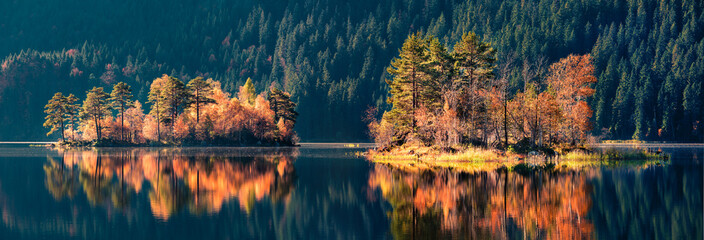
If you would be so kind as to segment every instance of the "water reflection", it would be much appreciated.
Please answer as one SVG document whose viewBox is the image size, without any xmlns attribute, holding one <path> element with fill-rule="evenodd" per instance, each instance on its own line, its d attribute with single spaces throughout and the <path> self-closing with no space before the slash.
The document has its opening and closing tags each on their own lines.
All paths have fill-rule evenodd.
<svg viewBox="0 0 704 240">
<path fill-rule="evenodd" d="M 226 201 L 238 201 L 242 211 L 249 213 L 254 203 L 266 198 L 274 202 L 286 200 L 293 187 L 295 172 L 292 163 L 297 154 L 294 150 L 271 153 L 259 153 L 249 156 L 245 152 L 227 153 L 215 151 L 206 152 L 202 151 L 190 153 L 186 150 L 174 149 L 149 150 L 143 149 L 98 151 L 93 150 L 77 151 L 62 151 L 61 161 L 50 157 L 44 167 L 46 188 L 57 201 L 66 198 L 73 199 L 77 191 L 82 191 L 91 205 L 103 206 L 108 209 L 118 209 L 128 213 L 135 200 L 133 196 L 143 191 L 148 191 L 149 204 L 154 217 L 166 221 L 173 215 L 187 209 L 189 213 L 196 215 L 218 213 Z"/>
<path fill-rule="evenodd" d="M 592 186 L 586 180 L 595 174 L 588 172 L 558 173 L 552 174 L 542 173 L 525 176 L 505 171 L 496 171 L 471 174 L 462 174 L 448 170 L 428 171 L 420 173 L 404 172 L 385 165 L 376 165 L 371 174 L 368 183 L 370 188 L 380 188 L 384 198 L 392 205 L 391 220 L 391 229 L 395 239 L 422 238 L 439 238 L 447 235 L 466 238 L 541 238 L 558 239 L 591 238 L 594 227 L 585 217 L 592 205 L 591 197 Z"/>
<path fill-rule="evenodd" d="M 518 174 L 489 167 L 478 168 L 470 173 L 461 173 L 456 170 L 422 170 L 371 163 L 355 156 L 356 149 L 315 145 L 298 149 L 215 148 L 181 149 L 105 149 L 98 151 L 62 151 L 32 148 L 0 149 L 0 239 L 311 239 L 412 239 L 433 238 L 486 239 L 490 238 L 507 239 L 593 238 L 602 239 L 702 239 L 703 171 L 704 148 L 662 149 L 673 154 L 672 164 L 606 164 L 554 169 L 548 172 Z"/>
<path fill-rule="evenodd" d="M 395 239 L 463 238 L 478 239 L 620 239 L 624 238 L 645 239 L 657 238 L 674 239 L 698 239 L 702 237 L 703 201 L 701 156 L 704 151 L 700 148 L 664 149 L 673 155 L 673 164 L 663 164 L 641 161 L 615 164 L 603 163 L 582 166 L 575 168 L 561 168 L 532 172 L 514 172 L 488 165 L 477 171 L 461 172 L 447 169 L 425 168 L 416 164 L 376 164 L 369 174 L 368 185 L 370 190 L 379 189 L 383 197 L 392 207 L 387 214 L 390 219 L 390 231 Z"/>
</svg>

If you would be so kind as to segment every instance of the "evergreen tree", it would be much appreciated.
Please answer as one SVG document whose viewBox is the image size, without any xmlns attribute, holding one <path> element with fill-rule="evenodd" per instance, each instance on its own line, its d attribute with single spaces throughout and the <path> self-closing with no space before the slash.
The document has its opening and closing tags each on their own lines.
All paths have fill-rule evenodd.
<svg viewBox="0 0 704 240">
<path fill-rule="evenodd" d="M 74 135 L 77 129 L 78 123 L 78 118 L 80 111 L 80 107 L 77 103 L 79 99 L 72 94 L 68 94 L 70 95 L 66 97 L 66 111 L 67 121 L 71 128 L 72 139 L 75 140 L 75 136 Z"/>
<path fill-rule="evenodd" d="M 271 109 L 274 111 L 275 117 L 274 116 L 275 121 L 279 121 L 279 119 L 283 119 L 285 124 L 292 127 L 295 125 L 298 116 L 298 112 L 295 111 L 296 105 L 291 99 L 291 97 L 289 93 L 280 90 L 274 87 L 271 91 L 268 98 L 270 105 Z"/>
<path fill-rule="evenodd" d="M 394 77 L 390 80 L 386 80 L 390 88 L 390 95 L 387 101 L 393 107 L 387 116 L 390 123 L 397 129 L 396 136 L 397 140 L 405 140 L 409 134 L 414 137 L 416 130 L 416 123 L 415 114 L 420 102 L 422 83 L 427 76 L 425 66 L 423 63 L 427 61 L 427 56 L 426 51 L 427 45 L 427 41 L 421 37 L 420 33 L 410 34 L 404 43 L 400 51 L 399 57 L 393 59 L 391 65 L 386 71 Z"/>
<path fill-rule="evenodd" d="M 693 137 L 702 137 L 702 132 L 701 128 L 704 123 L 702 123 L 702 117 L 704 109 L 702 109 L 703 102 L 704 96 L 702 93 L 702 82 L 690 82 L 686 87 L 683 94 L 683 106 L 685 113 L 685 118 L 691 125 L 690 132 Z"/>
<path fill-rule="evenodd" d="M 131 99 L 132 99 L 132 91 L 130 86 L 123 82 L 119 82 L 113 86 L 113 90 L 110 95 L 110 99 L 113 108 L 116 108 L 119 112 L 121 120 L 120 139 L 124 141 L 124 120 L 125 110 L 130 107 L 131 107 L 133 103 Z"/>
<path fill-rule="evenodd" d="M 47 115 L 45 118 L 46 120 L 43 125 L 45 127 L 51 129 L 47 134 L 47 137 L 58 130 L 61 132 L 61 137 L 62 141 L 65 141 L 64 131 L 66 119 L 67 107 L 67 99 L 62 93 L 58 92 L 51 98 L 45 106 L 45 111 L 44 111 Z"/>
<path fill-rule="evenodd" d="M 169 112 L 167 118 L 162 118 L 162 122 L 166 124 L 171 126 L 173 132 L 174 124 L 179 114 L 186 102 L 189 97 L 189 95 L 183 82 L 177 78 L 169 76 L 164 87 L 163 92 L 162 90 L 165 111 Z"/>
<path fill-rule="evenodd" d="M 199 123 L 200 115 L 200 107 L 205 104 L 214 103 L 214 101 L 211 97 L 213 89 L 210 83 L 206 81 L 201 77 L 196 77 L 190 81 L 187 85 L 188 94 L 190 98 L 188 101 L 188 104 L 194 107 L 196 111 L 196 123 Z"/>
<path fill-rule="evenodd" d="M 104 91 L 102 87 L 95 87 L 88 91 L 86 98 L 83 103 L 82 109 L 80 113 L 80 118 L 84 121 L 92 121 L 95 127 L 96 135 L 98 141 L 102 139 L 103 120 L 110 114 L 111 107 L 109 103 L 109 95 Z"/>
<path fill-rule="evenodd" d="M 432 111 L 438 110 L 443 106 L 442 95 L 443 91 L 449 91 L 452 87 L 451 78 L 456 74 L 455 69 L 453 66 L 454 60 L 447 50 L 444 44 L 440 43 L 439 39 L 431 35 L 428 37 L 427 60 L 424 64 L 430 76 L 425 78 L 423 84 L 425 87 L 422 88 L 423 104 Z"/>
</svg>

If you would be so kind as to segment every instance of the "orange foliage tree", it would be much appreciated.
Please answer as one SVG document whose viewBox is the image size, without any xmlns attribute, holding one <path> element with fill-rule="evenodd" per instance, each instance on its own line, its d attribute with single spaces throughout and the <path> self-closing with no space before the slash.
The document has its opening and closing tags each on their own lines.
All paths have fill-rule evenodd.
<svg viewBox="0 0 704 240">
<path fill-rule="evenodd" d="M 595 90 L 589 86 L 597 81 L 594 75 L 594 67 L 589 54 L 581 56 L 571 55 L 551 65 L 547 79 L 547 83 L 555 95 L 555 100 L 563 113 L 563 118 L 558 127 L 559 136 L 562 140 L 574 142 L 585 138 L 587 131 L 591 130 L 591 126 L 590 119 L 593 112 L 586 102 L 586 99 L 594 94 Z"/>
<path fill-rule="evenodd" d="M 138 143 L 142 143 L 144 141 L 144 137 L 142 131 L 144 127 L 145 115 L 142 108 L 142 104 L 138 101 L 135 101 L 132 107 L 131 107 L 125 111 L 125 119 L 127 123 L 128 137 L 131 141 Z"/>
</svg>

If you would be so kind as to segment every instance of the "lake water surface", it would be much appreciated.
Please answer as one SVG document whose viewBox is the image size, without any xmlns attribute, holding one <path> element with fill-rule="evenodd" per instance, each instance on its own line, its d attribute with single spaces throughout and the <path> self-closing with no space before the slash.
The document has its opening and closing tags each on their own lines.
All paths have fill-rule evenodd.
<svg viewBox="0 0 704 240">
<path fill-rule="evenodd" d="M 671 161 L 660 164 L 609 164 L 585 169 L 521 174 L 499 170 L 459 173 L 451 170 L 409 171 L 370 162 L 356 155 L 370 146 L 362 144 L 305 144 L 299 148 L 156 148 L 144 148 L 59 151 L 18 145 L 0 145 L 0 239 L 332 239 L 426 239 L 445 238 L 468 239 L 703 239 L 703 170 L 704 150 L 703 146 L 653 145 L 645 147 L 658 148 L 672 156 Z"/>
</svg>

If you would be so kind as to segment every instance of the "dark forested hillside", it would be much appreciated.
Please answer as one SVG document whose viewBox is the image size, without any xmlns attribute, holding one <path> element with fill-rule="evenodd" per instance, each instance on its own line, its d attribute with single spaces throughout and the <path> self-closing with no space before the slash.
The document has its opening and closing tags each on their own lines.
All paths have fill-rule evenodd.
<svg viewBox="0 0 704 240">
<path fill-rule="evenodd" d="M 72 93 L 83 99 L 89 86 L 107 86 L 122 81 L 132 85 L 135 97 L 145 103 L 151 81 L 165 73 L 186 81 L 197 76 L 210 77 L 222 83 L 223 90 L 234 94 L 247 78 L 253 79 L 257 93 L 276 85 L 291 93 L 300 115 L 295 128 L 303 141 L 367 140 L 366 127 L 362 120 L 363 111 L 372 105 L 387 110 L 387 67 L 408 35 L 419 31 L 437 36 L 444 45 L 457 42 L 465 32 L 473 31 L 496 48 L 499 62 L 517 58 L 521 64 L 509 73 L 512 91 L 522 89 L 532 65 L 544 59 L 547 65 L 571 54 L 592 54 L 597 79 L 595 95 L 587 100 L 594 110 L 594 133 L 617 139 L 702 141 L 704 98 L 704 2 L 697 0 L 525 0 L 521 1 L 465 0 L 368 0 L 348 1 L 334 0 L 286 1 L 264 0 L 193 0 L 173 1 L 111 0 L 85 1 L 7 0 L 0 3 L 0 140 L 31 140 L 48 139 L 43 128 L 43 107 L 55 92 Z M 535 78 L 545 77 L 538 73 Z"/>
</svg>

